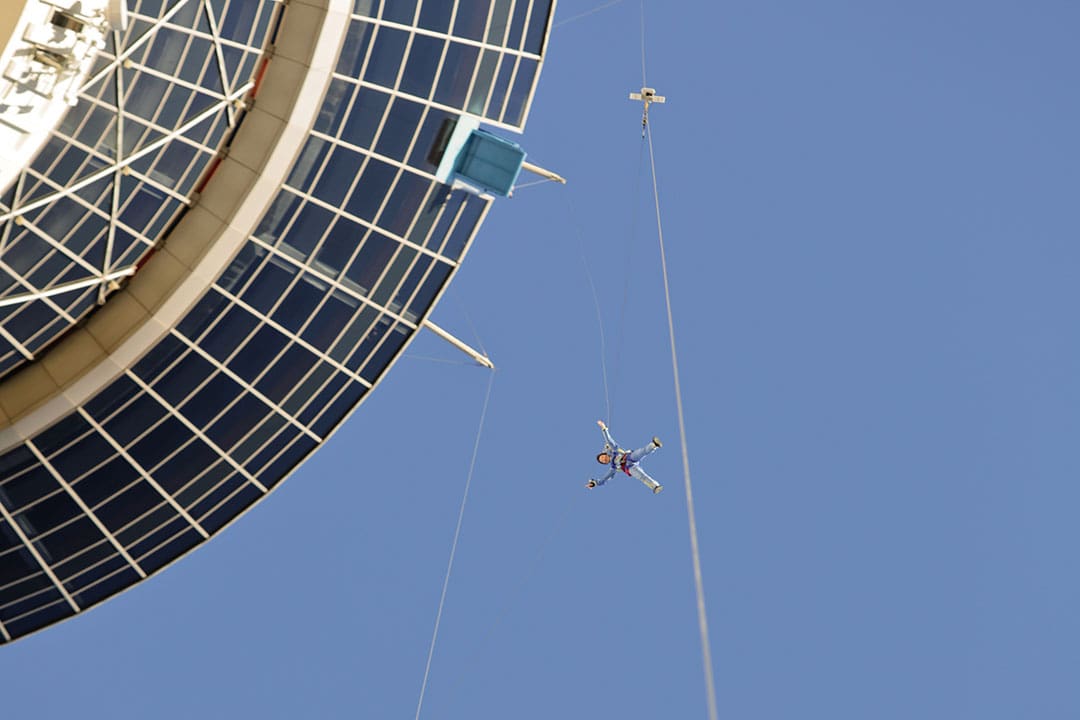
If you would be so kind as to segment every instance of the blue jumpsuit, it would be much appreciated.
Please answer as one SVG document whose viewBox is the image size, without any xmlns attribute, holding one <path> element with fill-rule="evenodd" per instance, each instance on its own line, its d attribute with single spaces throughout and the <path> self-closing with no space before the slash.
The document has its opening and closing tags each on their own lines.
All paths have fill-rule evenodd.
<svg viewBox="0 0 1080 720">
<path fill-rule="evenodd" d="M 595 481 L 596 485 L 603 485 L 620 471 L 636 478 L 656 493 L 662 491 L 662 486 L 645 472 L 639 465 L 640 461 L 660 447 L 656 443 L 652 442 L 645 446 L 632 451 L 623 450 L 612 437 L 606 427 L 601 426 L 605 443 L 604 450 L 611 455 L 609 470 L 605 476 Z"/>
</svg>

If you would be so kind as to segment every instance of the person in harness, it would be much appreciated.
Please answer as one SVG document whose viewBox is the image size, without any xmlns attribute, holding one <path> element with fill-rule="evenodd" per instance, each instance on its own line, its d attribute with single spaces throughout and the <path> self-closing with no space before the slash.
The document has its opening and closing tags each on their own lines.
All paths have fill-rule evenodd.
<svg viewBox="0 0 1080 720">
<path fill-rule="evenodd" d="M 656 494 L 662 491 L 663 486 L 648 475 L 639 465 L 642 459 L 662 446 L 660 439 L 654 435 L 650 444 L 633 451 L 628 451 L 620 447 L 611 436 L 606 425 L 602 420 L 598 420 L 604 439 L 604 449 L 598 454 L 596 459 L 600 464 L 609 466 L 609 470 L 605 476 L 599 479 L 590 479 L 586 485 L 590 489 L 604 484 L 620 471 L 639 480 L 648 487 Z"/>
</svg>

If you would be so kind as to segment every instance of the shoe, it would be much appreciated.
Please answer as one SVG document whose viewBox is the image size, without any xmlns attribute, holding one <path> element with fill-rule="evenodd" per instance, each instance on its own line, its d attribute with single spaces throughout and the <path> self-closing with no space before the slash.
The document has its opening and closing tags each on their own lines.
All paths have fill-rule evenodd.
<svg viewBox="0 0 1080 720">
<path fill-rule="evenodd" d="M 653 488 L 653 492 L 654 494 L 658 494 L 663 490 L 663 486 L 662 485 L 658 485 Z"/>
<path fill-rule="evenodd" d="M 662 447 L 662 443 L 658 437 L 654 436 L 652 439 L 652 443 L 658 448 Z"/>
<path fill-rule="evenodd" d="M 597 484 L 594 480 L 587 481 L 586 488 L 592 489 L 590 488 L 595 488 Z"/>
</svg>

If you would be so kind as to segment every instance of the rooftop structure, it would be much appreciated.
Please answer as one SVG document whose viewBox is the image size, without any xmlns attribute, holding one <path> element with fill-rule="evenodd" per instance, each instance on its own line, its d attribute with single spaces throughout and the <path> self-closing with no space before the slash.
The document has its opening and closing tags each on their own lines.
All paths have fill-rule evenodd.
<svg viewBox="0 0 1080 720">
<path fill-rule="evenodd" d="M 16 20 L 0 17 L 0 27 L 11 26 L 0 93 L 0 135 L 5 152 L 23 153 L 0 185 L 0 641 L 6 642 L 73 615 L 148 577 L 214 535 L 271 490 L 326 439 L 373 388 L 422 326 L 461 262 L 493 200 L 490 194 L 437 174 L 459 120 L 503 132 L 523 129 L 540 70 L 554 3 L 548 0 L 149 0 L 27 0 Z M 54 43 L 51 57 L 26 38 L 45 38 Z"/>
</svg>

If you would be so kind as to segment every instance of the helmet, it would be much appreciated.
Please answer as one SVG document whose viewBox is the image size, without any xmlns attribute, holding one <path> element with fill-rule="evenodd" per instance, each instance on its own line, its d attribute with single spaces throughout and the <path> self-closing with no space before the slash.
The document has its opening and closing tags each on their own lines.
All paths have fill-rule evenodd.
<svg viewBox="0 0 1080 720">
<path fill-rule="evenodd" d="M 606 465 L 611 462 L 612 456 L 608 451 L 603 451 L 596 456 L 597 461 L 601 464 Z"/>
</svg>

